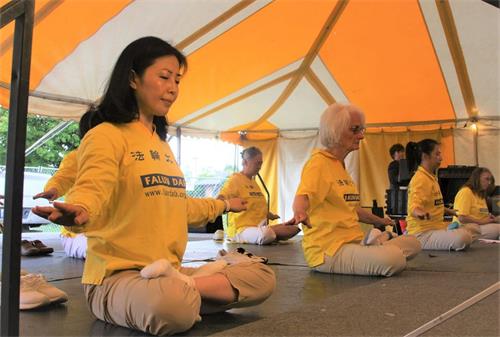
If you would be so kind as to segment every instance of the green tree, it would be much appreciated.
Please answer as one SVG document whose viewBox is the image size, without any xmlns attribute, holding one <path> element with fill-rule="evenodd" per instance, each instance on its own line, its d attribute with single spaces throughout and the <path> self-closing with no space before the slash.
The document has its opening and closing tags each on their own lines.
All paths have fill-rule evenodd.
<svg viewBox="0 0 500 337">
<path fill-rule="evenodd" d="M 73 123 L 61 132 L 31 153 L 25 160 L 25 166 L 58 167 L 60 162 L 66 153 L 76 148 L 80 143 L 78 128 L 78 123 Z M 50 118 L 36 115 L 29 115 L 27 122 L 26 149 L 33 144 L 50 130 L 60 123 L 60 120 Z M 6 161 L 8 122 L 8 110 L 0 107 L 0 165 L 5 165 Z"/>
</svg>

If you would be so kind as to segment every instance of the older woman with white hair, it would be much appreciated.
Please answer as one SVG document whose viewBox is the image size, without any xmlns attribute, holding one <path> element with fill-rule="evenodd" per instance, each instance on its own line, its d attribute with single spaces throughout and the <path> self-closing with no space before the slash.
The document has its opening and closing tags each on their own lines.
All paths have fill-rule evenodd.
<svg viewBox="0 0 500 337">
<path fill-rule="evenodd" d="M 381 218 L 361 208 L 359 192 L 345 168 L 344 160 L 348 153 L 359 149 L 360 141 L 364 138 L 365 124 L 364 112 L 352 105 L 344 105 L 336 103 L 328 107 L 321 117 L 319 136 L 324 149 L 314 151 L 303 169 L 300 182 L 293 205 L 295 223 L 304 223 L 303 250 L 309 266 L 315 271 L 329 273 L 390 276 L 403 270 L 406 265 L 406 259 L 415 256 L 421 249 L 418 240 L 411 236 L 390 237 L 374 229 L 365 236 L 359 225 L 359 221 L 376 225 L 389 225 L 393 222 L 388 218 Z"/>
</svg>

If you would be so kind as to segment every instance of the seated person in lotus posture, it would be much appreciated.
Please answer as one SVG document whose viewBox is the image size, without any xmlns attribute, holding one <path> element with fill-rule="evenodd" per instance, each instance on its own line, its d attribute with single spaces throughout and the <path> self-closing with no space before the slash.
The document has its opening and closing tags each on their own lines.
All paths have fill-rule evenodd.
<svg viewBox="0 0 500 337">
<path fill-rule="evenodd" d="M 275 225 L 268 225 L 268 220 L 274 220 L 280 218 L 269 211 L 267 201 L 255 179 L 258 174 L 263 162 L 262 153 L 259 148 L 253 147 L 245 149 L 242 153 L 242 171 L 238 173 L 234 173 L 226 182 L 222 188 L 218 197 L 223 200 L 237 197 L 242 198 L 247 201 L 247 210 L 239 213 L 232 213 L 228 215 L 228 222 L 227 235 L 234 242 L 264 245 L 269 244 L 278 240 L 286 240 L 296 235 L 301 230 L 291 221 Z"/>
<path fill-rule="evenodd" d="M 443 198 L 435 172 L 439 168 L 442 158 L 440 146 L 437 141 L 430 139 L 425 139 L 417 143 L 412 142 L 408 143 L 406 150 L 407 157 L 411 167 L 417 167 L 408 187 L 408 205 L 407 230 L 409 234 L 415 235 L 420 242 L 423 250 L 462 250 L 469 246 L 472 241 L 472 237 L 470 232 L 464 228 L 448 230 L 443 218 L 445 214 L 452 215 L 456 215 L 455 211 L 444 207 Z"/>
<path fill-rule="evenodd" d="M 388 169 L 388 176 L 390 184 L 390 189 L 395 189 L 395 190 L 399 189 L 400 184 L 399 179 L 399 173 L 400 159 L 404 159 L 405 153 L 405 149 L 402 144 L 397 143 L 391 146 L 389 152 L 393 161 L 389 164 Z"/>
<path fill-rule="evenodd" d="M 174 334 L 188 330 L 200 319 L 198 315 L 261 303 L 271 295 L 275 286 L 275 275 L 270 267 L 249 259 L 231 259 L 231 253 L 224 256 L 216 269 L 187 269 L 180 266 L 186 248 L 188 222 L 199 223 L 214 219 L 225 211 L 240 211 L 245 209 L 245 202 L 240 199 L 219 200 L 213 199 L 194 199 L 186 197 L 184 177 L 166 140 L 168 126 L 166 115 L 178 96 L 181 73 L 187 66 L 185 56 L 165 41 L 154 37 L 143 37 L 129 44 L 121 53 L 114 67 L 106 90 L 96 109 L 104 121 L 86 134 L 77 152 L 77 176 L 74 185 L 66 195 L 66 203 L 54 202 L 52 207 L 34 207 L 34 212 L 75 232 L 85 232 L 88 243 L 82 282 L 88 306 L 96 318 L 110 323 L 139 330 L 154 335 Z"/>
<path fill-rule="evenodd" d="M 342 105 L 336 103 L 327 108 L 320 120 L 320 140 L 325 149 L 315 151 L 303 168 L 301 179 L 293 204 L 294 218 L 296 224 L 301 223 L 305 225 L 302 245 L 308 265 L 315 271 L 326 273 L 390 276 L 403 270 L 406 265 L 406 259 L 415 256 L 420 250 L 420 243 L 413 236 L 401 236 L 389 239 L 388 233 L 372 229 L 365 237 L 358 221 L 378 225 L 392 225 L 390 218 L 381 218 L 365 210 L 360 207 L 360 196 L 355 184 L 346 170 L 344 160 L 348 153 L 359 149 L 359 143 L 364 138 L 365 120 L 364 113 L 358 108 L 352 105 Z"/>
<path fill-rule="evenodd" d="M 478 167 L 474 170 L 466 183 L 459 191 L 455 197 L 454 203 L 454 207 L 457 211 L 457 215 L 453 219 L 453 223 L 457 223 L 461 226 L 463 226 L 473 233 L 473 236 L 478 238 L 498 240 L 500 235 L 500 216 L 495 217 L 489 212 L 486 200 L 487 195 L 495 188 L 495 181 L 493 176 L 487 168 Z"/>
</svg>

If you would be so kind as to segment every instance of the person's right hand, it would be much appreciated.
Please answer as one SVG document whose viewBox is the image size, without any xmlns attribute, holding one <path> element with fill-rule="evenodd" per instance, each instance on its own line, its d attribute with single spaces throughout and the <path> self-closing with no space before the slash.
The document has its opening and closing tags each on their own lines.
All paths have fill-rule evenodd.
<svg viewBox="0 0 500 337">
<path fill-rule="evenodd" d="M 227 200 L 229 203 L 231 212 L 240 212 L 246 210 L 247 208 L 246 204 L 248 203 L 247 201 L 241 198 L 232 198 Z"/>
<path fill-rule="evenodd" d="M 294 215 L 294 220 L 296 225 L 300 224 L 301 223 L 307 227 L 310 228 L 312 228 L 309 218 L 309 217 L 306 212 L 295 212 Z"/>
<path fill-rule="evenodd" d="M 43 198 L 48 200 L 51 201 L 52 201 L 58 198 L 58 193 L 56 188 L 50 188 L 50 189 L 44 192 L 39 193 L 33 196 L 33 199 Z"/>
<path fill-rule="evenodd" d="M 59 202 L 54 202 L 53 206 L 37 206 L 32 209 L 33 213 L 50 221 L 57 224 L 65 226 L 76 226 L 83 225 L 88 222 L 89 218 L 88 213 L 83 207 L 71 204 Z"/>
</svg>

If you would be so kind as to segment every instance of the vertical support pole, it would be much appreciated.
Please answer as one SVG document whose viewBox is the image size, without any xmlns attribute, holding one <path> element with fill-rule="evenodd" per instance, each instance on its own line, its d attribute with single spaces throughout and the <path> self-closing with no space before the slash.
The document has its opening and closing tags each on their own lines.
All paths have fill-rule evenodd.
<svg viewBox="0 0 500 337">
<path fill-rule="evenodd" d="M 475 165 L 478 166 L 479 166 L 478 153 L 478 133 L 479 131 L 478 126 L 479 125 L 475 124 L 474 131 L 474 136 L 473 134 L 474 141 L 474 145 Z"/>
<path fill-rule="evenodd" d="M 14 6 L 24 6 L 22 13 L 15 17 L 15 28 L 13 46 L 13 55 L 9 115 L 6 169 L 4 229 L 2 253 L 1 300 L 1 325 L 0 330 L 2 336 L 19 336 L 19 330 L 20 248 L 22 224 L 22 208 L 25 154 L 26 130 L 29 88 L 29 81 L 34 14 L 34 0 L 21 0 Z"/>
<path fill-rule="evenodd" d="M 181 166 L 181 129 L 182 128 L 178 127 L 176 129 L 176 136 L 178 141 L 177 144 L 177 152 L 178 158 L 177 156 L 178 165 Z"/>
</svg>

